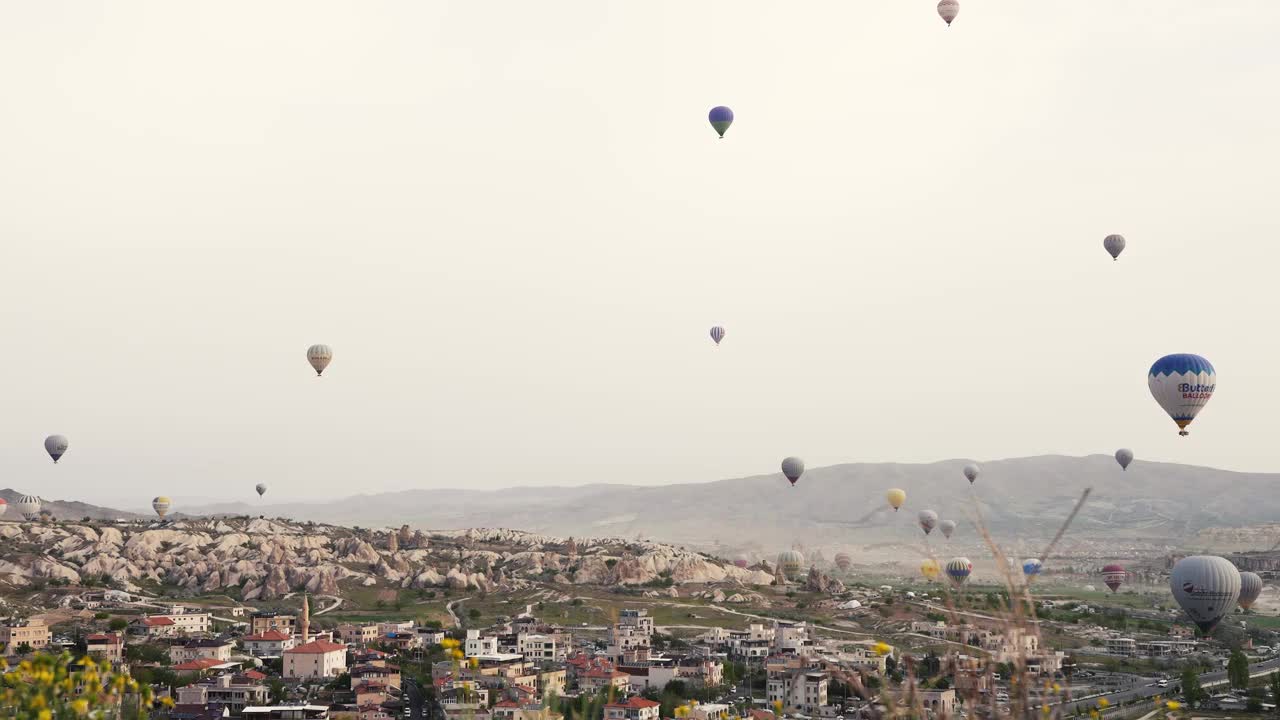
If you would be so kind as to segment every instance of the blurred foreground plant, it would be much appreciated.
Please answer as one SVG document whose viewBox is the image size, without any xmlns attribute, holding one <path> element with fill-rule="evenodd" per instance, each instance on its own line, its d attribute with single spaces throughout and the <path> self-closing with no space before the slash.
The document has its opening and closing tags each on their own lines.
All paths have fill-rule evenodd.
<svg viewBox="0 0 1280 720">
<path fill-rule="evenodd" d="M 21 662 L 15 670 L 4 675 L 2 695 L 0 699 L 0 717 L 16 720 L 57 720 L 77 718 L 90 718 L 96 720 L 131 720 L 145 717 L 153 699 L 151 688 L 140 684 L 127 674 L 113 671 L 109 662 L 98 663 L 87 656 L 74 662 L 70 654 L 64 653 L 58 656 L 42 654 Z M 165 697 L 166 704 L 172 704 L 171 699 Z"/>
</svg>

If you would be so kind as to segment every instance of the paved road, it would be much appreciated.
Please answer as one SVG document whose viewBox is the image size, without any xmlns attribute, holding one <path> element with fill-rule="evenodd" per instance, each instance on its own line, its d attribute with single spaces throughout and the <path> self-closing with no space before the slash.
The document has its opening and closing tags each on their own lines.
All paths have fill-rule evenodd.
<svg viewBox="0 0 1280 720">
<path fill-rule="evenodd" d="M 1073 701 L 1066 706 L 1071 710 L 1091 708 L 1096 705 L 1099 697 L 1105 697 L 1114 705 L 1142 698 L 1151 698 L 1157 695 L 1174 696 L 1173 689 L 1179 682 L 1175 679 L 1170 681 L 1170 687 L 1163 688 L 1146 685 L 1080 700 Z M 1250 665 L 1250 677 L 1256 677 L 1266 675 L 1275 670 L 1280 670 L 1280 658 L 1275 658 Z M 1226 671 L 1222 670 L 1204 673 L 1199 676 L 1201 685 L 1206 689 L 1219 685 L 1226 684 Z"/>
<path fill-rule="evenodd" d="M 463 597 L 449 602 L 446 606 L 447 611 L 455 628 L 461 628 L 461 620 L 454 610 L 455 605 L 464 601 L 471 599 L 470 597 Z"/>
</svg>

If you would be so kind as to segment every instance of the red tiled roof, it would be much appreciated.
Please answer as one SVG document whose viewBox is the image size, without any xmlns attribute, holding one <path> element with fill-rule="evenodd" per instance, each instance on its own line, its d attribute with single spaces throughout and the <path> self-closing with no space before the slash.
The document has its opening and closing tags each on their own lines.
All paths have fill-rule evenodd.
<svg viewBox="0 0 1280 720">
<path fill-rule="evenodd" d="M 291 637 L 289 634 L 274 630 L 270 630 L 256 635 L 247 636 L 242 639 L 245 641 L 282 641 L 287 640 Z"/>
<path fill-rule="evenodd" d="M 633 696 L 623 703 L 610 703 L 605 706 L 611 708 L 636 709 L 643 709 L 655 707 L 659 707 L 660 703 L 637 696 Z"/>
<path fill-rule="evenodd" d="M 346 651 L 346 645 L 322 640 L 317 640 L 293 648 L 286 651 L 286 654 L 316 654 L 325 653 L 342 650 Z"/>
<path fill-rule="evenodd" d="M 174 621 L 171 618 L 163 616 L 157 616 L 153 617 L 145 617 L 141 619 L 144 625 L 151 626 L 160 626 L 175 625 Z"/>
<path fill-rule="evenodd" d="M 120 640 L 119 636 L 108 634 L 91 634 L 86 637 L 86 642 L 117 642 Z"/>
<path fill-rule="evenodd" d="M 222 665 L 225 661 L 212 658 L 201 658 L 173 666 L 172 670 L 179 672 L 202 671 L 218 665 Z"/>
<path fill-rule="evenodd" d="M 499 708 L 517 708 L 521 707 L 519 703 L 513 700 L 505 700 L 497 703 L 492 707 Z"/>
<path fill-rule="evenodd" d="M 242 674 L 245 678 L 252 680 L 262 680 L 267 678 L 268 676 L 265 674 L 255 670 L 248 670 L 240 674 Z"/>
</svg>

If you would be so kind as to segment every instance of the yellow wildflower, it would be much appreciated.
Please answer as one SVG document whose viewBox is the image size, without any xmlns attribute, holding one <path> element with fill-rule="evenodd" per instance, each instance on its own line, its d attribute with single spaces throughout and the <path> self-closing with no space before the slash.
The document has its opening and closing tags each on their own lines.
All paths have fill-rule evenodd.
<svg viewBox="0 0 1280 720">
<path fill-rule="evenodd" d="M 877 642 L 874 647 L 876 653 L 881 656 L 887 655 L 892 651 L 892 647 L 886 643 L 882 642 Z"/>
<path fill-rule="evenodd" d="M 160 699 L 161 704 L 168 708 L 174 707 L 175 703 L 174 699 L 170 696 L 166 696 Z"/>
<path fill-rule="evenodd" d="M 1098 720 L 1100 717 L 1100 713 L 1095 709 L 1091 709 L 1089 713 L 1090 717 L 1094 720 Z"/>
<path fill-rule="evenodd" d="M 1111 703 L 1107 698 L 1103 697 L 1098 699 L 1098 703 L 1099 707 L 1106 709 Z"/>
<path fill-rule="evenodd" d="M 1062 689 L 1059 683 L 1053 683 L 1052 688 L 1055 693 L 1060 693 Z"/>
<path fill-rule="evenodd" d="M 50 710 L 46 709 L 43 709 L 38 712 L 37 716 L 37 720 L 52 720 L 52 714 Z"/>
<path fill-rule="evenodd" d="M 1179 702 L 1175 701 L 1169 701 L 1165 704 L 1167 708 L 1174 711 L 1179 710 L 1181 706 Z"/>
<path fill-rule="evenodd" d="M 84 699 L 76 699 L 71 704 L 71 709 L 78 715 L 84 716 L 88 711 L 88 701 Z"/>
<path fill-rule="evenodd" d="M 1051 710 L 1050 705 L 1045 704 L 1041 706 L 1042 713 L 1046 716 L 1050 714 Z"/>
</svg>

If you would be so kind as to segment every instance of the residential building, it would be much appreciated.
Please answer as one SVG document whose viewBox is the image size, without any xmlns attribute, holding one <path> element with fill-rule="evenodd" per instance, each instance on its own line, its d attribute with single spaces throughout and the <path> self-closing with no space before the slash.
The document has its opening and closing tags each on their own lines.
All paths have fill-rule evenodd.
<svg viewBox="0 0 1280 720">
<path fill-rule="evenodd" d="M 815 643 L 810 634 L 808 625 L 802 621 L 789 621 L 779 620 L 774 622 L 774 630 L 773 651 L 779 653 L 784 654 L 809 655 L 815 648 Z"/>
<path fill-rule="evenodd" d="M 412 650 L 417 649 L 422 647 L 422 640 L 416 633 L 408 632 L 391 632 L 380 637 L 378 641 L 398 651 Z"/>
<path fill-rule="evenodd" d="M 606 688 L 611 687 L 618 691 L 627 691 L 630 681 L 630 676 L 626 673 L 613 669 L 594 668 L 587 671 L 578 677 L 578 685 L 581 690 L 593 692 Z"/>
<path fill-rule="evenodd" d="M 0 644 L 3 644 L 5 655 L 17 655 L 21 649 L 25 650 L 28 646 L 32 651 L 40 651 L 49 646 L 53 635 L 43 620 L 34 618 L 27 620 L 12 620 L 0 626 Z"/>
<path fill-rule="evenodd" d="M 181 704 L 204 705 L 222 705 L 229 709 L 232 715 L 238 715 L 248 705 L 262 705 L 268 702 L 269 696 L 268 688 L 259 681 L 229 674 L 225 674 L 177 689 L 177 702 Z"/>
<path fill-rule="evenodd" d="M 224 663 L 230 659 L 233 645 L 230 641 L 211 639 L 196 639 L 173 645 L 169 649 L 169 655 L 172 663 L 177 664 L 189 661 L 203 659 L 214 659 Z"/>
<path fill-rule="evenodd" d="M 170 669 L 177 673 L 190 673 L 199 675 L 217 669 L 225 669 L 236 664 L 212 658 L 199 658 L 190 660 L 171 666 Z"/>
<path fill-rule="evenodd" d="M 355 697 L 356 706 L 380 705 L 388 698 L 389 687 L 382 683 L 374 681 L 363 681 L 357 682 L 352 680 L 352 690 Z"/>
<path fill-rule="evenodd" d="M 608 639 L 608 646 L 606 650 L 606 656 L 616 663 L 627 662 L 631 663 L 642 662 L 648 659 L 651 649 L 651 635 L 645 633 L 635 626 L 618 623 L 611 626 Z"/>
<path fill-rule="evenodd" d="M 784 712 L 817 715 L 821 707 L 827 704 L 829 677 L 827 673 L 811 668 L 804 656 L 791 656 L 766 659 L 767 685 L 767 699 L 771 705 L 781 703 Z"/>
<path fill-rule="evenodd" d="M 567 657 L 568 643 L 563 642 L 563 636 L 556 634 L 522 633 L 517 634 L 518 641 L 517 652 L 527 659 L 538 661 L 561 662 Z"/>
<path fill-rule="evenodd" d="M 604 708 L 604 720 L 660 720 L 660 703 L 636 696 L 632 696 L 625 701 L 606 704 Z"/>
<path fill-rule="evenodd" d="M 494 635 L 482 635 L 479 629 L 468 629 L 464 645 L 464 653 L 466 657 L 475 657 L 485 655 L 499 655 L 498 637 Z"/>
<path fill-rule="evenodd" d="M 645 636 L 651 636 L 654 631 L 654 625 L 653 618 L 648 615 L 648 610 L 643 608 L 636 609 L 628 608 L 621 611 L 618 624 L 627 627 L 633 628 L 637 632 Z"/>
<path fill-rule="evenodd" d="M 87 653 L 107 660 L 115 664 L 119 663 L 123 658 L 124 639 L 122 635 L 111 633 L 106 634 L 90 634 L 85 639 Z"/>
<path fill-rule="evenodd" d="M 385 635 L 389 633 L 413 633 L 415 630 L 415 622 L 411 621 L 397 621 L 381 622 L 377 623 L 377 631 L 379 635 Z"/>
<path fill-rule="evenodd" d="M 250 634 L 259 634 L 274 630 L 293 635 L 297 630 L 298 617 L 294 614 L 288 614 L 275 611 L 256 611 L 250 615 Z"/>
<path fill-rule="evenodd" d="M 337 626 L 337 635 L 344 642 L 350 645 L 364 646 L 376 641 L 380 634 L 378 623 L 342 623 Z"/>
<path fill-rule="evenodd" d="M 440 645 L 447 636 L 443 630 L 426 627 L 416 627 L 415 632 L 423 642 L 424 646 L 429 646 Z"/>
<path fill-rule="evenodd" d="M 168 616 L 145 616 L 131 622 L 128 627 L 131 633 L 143 635 L 148 638 L 172 637 L 177 635 L 176 624 Z"/>
<path fill-rule="evenodd" d="M 349 669 L 352 684 L 360 682 L 375 682 L 383 684 L 390 688 L 401 688 L 401 673 L 399 667 L 388 665 L 358 664 Z"/>
<path fill-rule="evenodd" d="M 284 652 L 284 677 L 288 679 L 302 679 L 335 677 L 345 672 L 347 667 L 346 661 L 347 645 L 321 640 L 316 640 L 293 648 Z"/>
<path fill-rule="evenodd" d="M 183 608 L 178 607 L 179 612 L 172 612 L 164 616 L 169 618 L 173 622 L 176 633 L 180 635 L 186 635 L 207 634 L 211 627 L 211 615 L 207 613 L 186 612 Z"/>
<path fill-rule="evenodd" d="M 929 712 L 935 717 L 955 717 L 956 694 L 954 689 L 921 691 L 921 699 L 924 709 Z"/>
<path fill-rule="evenodd" d="M 261 633 L 245 636 L 241 640 L 247 653 L 255 657 L 281 657 L 285 652 L 298 644 L 296 636 L 277 630 L 269 630 Z"/>
</svg>

